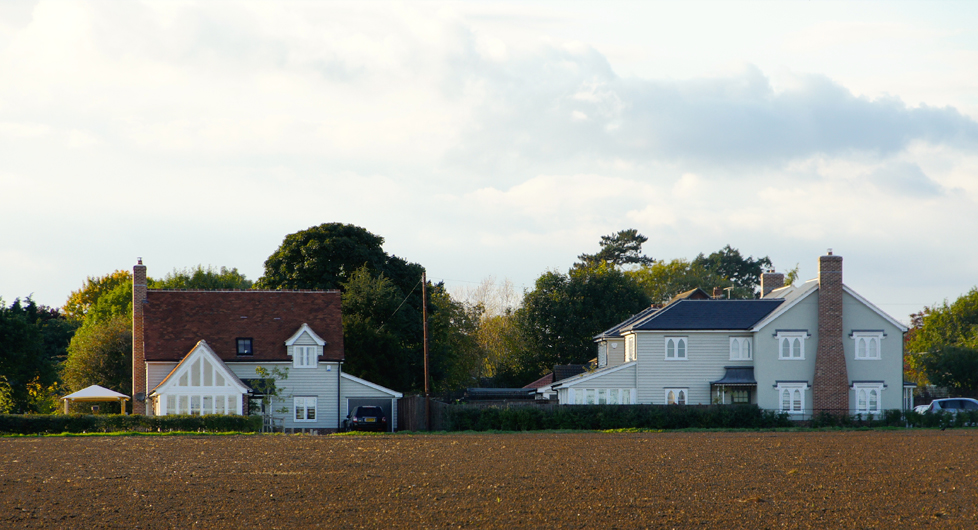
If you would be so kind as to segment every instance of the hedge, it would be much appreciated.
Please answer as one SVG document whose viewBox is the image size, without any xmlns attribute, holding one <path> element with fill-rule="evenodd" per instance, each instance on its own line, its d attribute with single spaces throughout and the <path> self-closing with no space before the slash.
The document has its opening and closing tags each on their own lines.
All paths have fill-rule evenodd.
<svg viewBox="0 0 978 530">
<path fill-rule="evenodd" d="M 170 432 L 174 431 L 195 432 L 256 432 L 260 430 L 262 420 L 260 416 L 208 415 L 179 415 L 157 416 L 107 414 L 100 415 L 72 414 L 67 415 L 57 414 L 53 415 L 0 415 L 0 434 L 33 434 L 127 432 L 133 431 L 152 432 Z"/>
<path fill-rule="evenodd" d="M 632 428 L 665 430 L 691 428 L 760 429 L 765 428 L 806 427 L 816 428 L 829 427 L 937 427 L 946 428 L 978 426 L 978 410 L 952 414 L 945 412 L 920 414 L 913 411 L 888 410 L 880 415 L 860 415 L 846 416 L 820 414 L 806 421 L 796 421 L 780 411 L 763 410 L 753 405 L 696 406 L 632 405 L 590 405 L 543 408 L 530 406 L 504 407 L 482 407 L 462 404 L 447 407 L 444 413 L 448 431 L 485 431 L 492 430 L 515 431 L 552 430 L 602 430 Z"/>
<path fill-rule="evenodd" d="M 445 411 L 448 430 L 457 431 L 471 430 L 476 431 L 495 430 L 520 431 L 562 429 L 579 430 L 601 430 L 631 428 L 661 429 L 704 428 L 759 428 L 790 427 L 795 425 L 786 414 L 774 411 L 762 410 L 752 405 L 713 406 L 695 407 L 651 405 L 589 405 L 540 408 L 530 406 L 512 407 L 482 407 L 467 405 L 454 405 Z"/>
</svg>

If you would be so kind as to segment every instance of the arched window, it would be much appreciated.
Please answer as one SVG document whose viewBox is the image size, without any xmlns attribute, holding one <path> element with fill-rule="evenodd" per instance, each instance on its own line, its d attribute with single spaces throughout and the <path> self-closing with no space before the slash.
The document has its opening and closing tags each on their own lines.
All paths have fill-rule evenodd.
<svg viewBox="0 0 978 530">
<path fill-rule="evenodd" d="M 665 342 L 665 356 L 666 360 L 683 360 L 687 359 L 687 339 L 684 337 L 666 337 Z"/>
</svg>

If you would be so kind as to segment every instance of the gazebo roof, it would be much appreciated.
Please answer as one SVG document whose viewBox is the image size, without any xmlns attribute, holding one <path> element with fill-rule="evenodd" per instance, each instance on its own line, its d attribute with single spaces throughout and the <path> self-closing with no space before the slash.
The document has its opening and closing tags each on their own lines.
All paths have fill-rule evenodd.
<svg viewBox="0 0 978 530">
<path fill-rule="evenodd" d="M 63 397 L 62 400 L 83 401 L 106 401 L 123 399 L 128 400 L 129 396 L 111 390 L 98 385 L 93 385 L 79 391 Z"/>
</svg>

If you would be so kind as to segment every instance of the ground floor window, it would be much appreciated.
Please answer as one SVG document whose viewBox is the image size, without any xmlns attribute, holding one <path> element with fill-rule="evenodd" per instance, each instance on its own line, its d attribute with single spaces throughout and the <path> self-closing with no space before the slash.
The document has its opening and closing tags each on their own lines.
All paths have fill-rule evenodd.
<svg viewBox="0 0 978 530">
<path fill-rule="evenodd" d="M 863 414 L 877 414 L 881 413 L 882 407 L 881 401 L 882 384 L 876 384 L 856 383 L 853 385 L 856 401 L 856 413 Z"/>
<path fill-rule="evenodd" d="M 808 387 L 807 383 L 778 383 L 777 387 L 779 394 L 780 410 L 792 414 L 803 414 L 805 411 L 804 407 L 805 401 L 805 394 Z"/>
<path fill-rule="evenodd" d="M 168 394 L 160 396 L 161 402 L 159 406 L 161 414 L 166 415 L 186 414 L 193 415 L 226 414 L 239 414 L 237 405 L 241 400 L 241 395 L 176 395 Z"/>
<path fill-rule="evenodd" d="M 741 390 L 733 390 L 730 392 L 731 398 L 731 402 L 734 404 L 750 404 L 750 395 L 749 390 L 743 389 Z"/>
<path fill-rule="evenodd" d="M 687 399 L 688 389 L 665 389 L 665 396 L 666 404 L 671 405 L 675 404 L 678 405 L 684 405 L 687 403 Z"/>
<path fill-rule="evenodd" d="M 300 422 L 311 422 L 316 420 L 317 406 L 317 397 L 294 397 L 295 421 Z"/>
<path fill-rule="evenodd" d="M 580 405 L 606 405 L 623 405 L 632 404 L 632 389 L 617 389 L 572 388 L 567 391 L 574 396 L 569 402 Z"/>
</svg>

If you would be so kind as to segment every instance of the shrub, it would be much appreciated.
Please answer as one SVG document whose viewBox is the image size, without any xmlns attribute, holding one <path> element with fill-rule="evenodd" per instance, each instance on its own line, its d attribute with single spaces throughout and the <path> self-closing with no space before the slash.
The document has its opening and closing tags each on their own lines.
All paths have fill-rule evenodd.
<svg viewBox="0 0 978 530">
<path fill-rule="evenodd" d="M 207 432 L 258 432 L 261 427 L 261 416 L 212 415 L 196 416 L 185 415 L 157 416 L 129 415 L 88 415 L 78 414 L 58 415 L 0 415 L 0 433 L 9 434 L 44 434 L 96 432 L 129 432 L 133 431 L 156 432 L 188 431 Z"/>
</svg>

